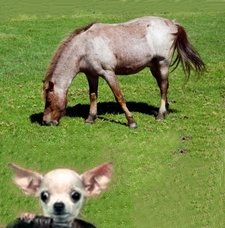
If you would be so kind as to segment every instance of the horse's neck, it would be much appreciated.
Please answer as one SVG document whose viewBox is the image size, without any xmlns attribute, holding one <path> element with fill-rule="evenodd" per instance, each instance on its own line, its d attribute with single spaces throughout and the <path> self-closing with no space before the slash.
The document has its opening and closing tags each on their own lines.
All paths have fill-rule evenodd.
<svg viewBox="0 0 225 228">
<path fill-rule="evenodd" d="M 72 40 L 62 51 L 60 54 L 59 58 L 58 58 L 53 71 L 51 78 L 52 81 L 56 82 L 57 85 L 63 90 L 67 90 L 67 89 L 71 83 L 75 75 L 79 72 L 78 65 L 79 60 L 79 56 L 75 42 L 75 41 Z"/>
</svg>

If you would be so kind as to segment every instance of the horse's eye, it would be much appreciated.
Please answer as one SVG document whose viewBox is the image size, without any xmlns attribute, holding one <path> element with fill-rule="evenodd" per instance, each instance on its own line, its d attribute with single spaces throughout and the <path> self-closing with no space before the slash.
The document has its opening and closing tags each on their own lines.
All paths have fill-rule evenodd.
<svg viewBox="0 0 225 228">
<path fill-rule="evenodd" d="M 49 193 L 47 191 L 43 191 L 42 193 L 41 191 L 40 197 L 43 202 L 46 203 L 49 198 Z"/>
<path fill-rule="evenodd" d="M 74 190 L 71 194 L 71 197 L 74 202 L 80 201 L 78 200 L 81 198 L 81 194 L 79 192 L 75 191 Z"/>
</svg>

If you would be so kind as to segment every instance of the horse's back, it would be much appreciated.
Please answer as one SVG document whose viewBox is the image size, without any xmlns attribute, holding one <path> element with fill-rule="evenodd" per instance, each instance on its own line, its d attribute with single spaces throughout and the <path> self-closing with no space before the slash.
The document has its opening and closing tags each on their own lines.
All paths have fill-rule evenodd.
<svg viewBox="0 0 225 228">
<path fill-rule="evenodd" d="M 108 45 L 112 45 L 116 49 L 132 50 L 132 46 L 139 50 L 139 45 L 142 49 L 144 47 L 147 51 L 154 52 L 154 49 L 158 49 L 162 46 L 170 46 L 170 45 L 174 38 L 174 34 L 176 34 L 177 30 L 176 24 L 172 21 L 168 19 L 159 17 L 149 16 L 138 18 L 131 20 L 127 22 L 115 24 L 109 24 L 97 23 L 92 26 L 89 30 L 89 38 L 98 38 L 100 37 L 107 42 Z"/>
<path fill-rule="evenodd" d="M 94 34 L 107 33 L 111 31 L 115 34 L 120 33 L 133 33 L 133 35 L 138 35 L 134 33 L 138 30 L 138 34 L 142 35 L 142 31 L 143 32 L 149 31 L 153 29 L 163 30 L 166 32 L 173 32 L 177 30 L 174 22 L 168 19 L 160 17 L 148 16 L 144 16 L 146 17 L 137 18 L 126 22 L 113 24 L 100 23 L 96 23 L 87 31 Z"/>
<path fill-rule="evenodd" d="M 176 32 L 176 25 L 170 20 L 158 17 L 151 17 L 149 16 L 135 19 L 127 22 L 115 24 L 108 24 L 98 23 L 94 24 L 83 34 L 83 38 L 80 43 L 85 46 L 85 50 L 88 63 L 94 65 L 94 67 L 110 69 L 114 69 L 118 74 L 128 74 L 137 72 L 147 66 L 150 66 L 151 61 L 154 57 L 159 56 L 163 58 L 168 58 L 173 43 L 174 37 L 172 34 Z"/>
</svg>

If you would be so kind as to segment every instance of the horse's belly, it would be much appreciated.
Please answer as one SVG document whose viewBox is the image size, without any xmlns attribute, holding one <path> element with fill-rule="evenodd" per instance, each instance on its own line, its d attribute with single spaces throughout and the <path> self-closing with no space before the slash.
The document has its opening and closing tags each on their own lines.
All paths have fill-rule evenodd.
<svg viewBox="0 0 225 228">
<path fill-rule="evenodd" d="M 144 55 L 144 54 L 139 56 L 139 53 L 137 53 L 135 57 L 135 55 L 129 57 L 125 56 L 118 58 L 117 59 L 117 63 L 115 69 L 115 73 L 118 74 L 124 75 L 137 73 L 146 67 L 149 66 L 151 61 L 152 57 L 149 53 L 149 55 Z"/>
<path fill-rule="evenodd" d="M 129 65 L 125 66 L 117 66 L 115 70 L 116 75 L 117 74 L 124 75 L 134 74 L 140 71 L 146 67 L 146 65 Z"/>
</svg>

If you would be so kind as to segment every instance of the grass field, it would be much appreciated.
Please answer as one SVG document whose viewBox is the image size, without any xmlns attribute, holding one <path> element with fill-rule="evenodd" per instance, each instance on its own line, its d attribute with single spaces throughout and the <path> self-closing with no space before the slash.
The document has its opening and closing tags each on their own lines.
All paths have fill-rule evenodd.
<svg viewBox="0 0 225 228">
<path fill-rule="evenodd" d="M 70 167 L 82 172 L 103 162 L 112 161 L 114 165 L 113 180 L 108 190 L 100 197 L 88 200 L 83 209 L 81 217 L 96 224 L 98 228 L 177 227 L 225 227 L 224 213 L 225 187 L 224 181 L 225 121 L 225 54 L 225 2 L 209 0 L 169 1 L 156 0 L 130 1 L 106 1 L 96 0 L 91 1 L 72 0 L 56 1 L 1 0 L 0 13 L 0 89 L 1 93 L 0 122 L 0 224 L 6 224 L 24 211 L 42 213 L 37 199 L 26 197 L 12 184 L 11 173 L 7 167 L 7 162 L 14 162 L 22 166 L 44 172 L 57 167 Z M 68 113 L 62 120 L 59 127 L 42 127 L 37 122 L 45 106 L 41 96 L 42 82 L 47 66 L 58 43 L 72 30 L 93 21 L 101 21 L 111 23 L 123 21 L 142 15 L 157 15 L 175 19 L 185 27 L 192 42 L 199 52 L 207 65 L 207 72 L 199 79 L 193 74 L 187 84 L 181 67 L 171 74 L 169 96 L 171 112 L 164 122 L 156 122 L 152 112 L 159 107 L 159 92 L 155 81 L 146 69 L 135 76 L 119 78 L 124 95 L 139 127 L 132 130 L 125 126 L 125 117 L 114 102 L 114 97 L 104 81 L 100 79 L 99 92 L 99 118 L 94 125 L 84 125 L 84 118 L 88 113 L 88 91 L 86 79 L 81 75 L 76 78 L 69 91 Z"/>
</svg>

